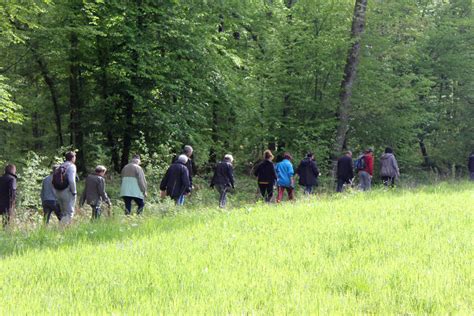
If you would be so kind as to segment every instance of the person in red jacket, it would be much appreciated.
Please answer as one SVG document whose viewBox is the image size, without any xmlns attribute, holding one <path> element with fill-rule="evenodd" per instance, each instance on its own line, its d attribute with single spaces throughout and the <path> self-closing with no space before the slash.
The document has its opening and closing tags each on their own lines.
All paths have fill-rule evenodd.
<svg viewBox="0 0 474 316">
<path fill-rule="evenodd" d="M 373 153 L 373 149 L 369 148 L 364 152 L 363 160 L 364 158 L 365 165 L 363 169 L 359 170 L 359 173 L 360 187 L 363 191 L 367 191 L 371 189 L 371 182 L 373 174 L 374 160 Z"/>
</svg>

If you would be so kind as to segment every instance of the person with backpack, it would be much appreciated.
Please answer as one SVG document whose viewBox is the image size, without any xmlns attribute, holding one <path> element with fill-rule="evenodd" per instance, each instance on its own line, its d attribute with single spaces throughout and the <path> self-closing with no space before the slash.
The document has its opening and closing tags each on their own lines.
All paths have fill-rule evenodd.
<svg viewBox="0 0 474 316">
<path fill-rule="evenodd" d="M 233 156 L 229 154 L 224 156 L 223 161 L 219 162 L 216 166 L 214 174 L 210 184 L 211 188 L 216 188 L 220 195 L 219 202 L 219 208 L 225 208 L 227 203 L 227 193 L 230 188 L 234 189 L 234 183 L 233 164 L 232 166 L 233 160 Z"/>
<path fill-rule="evenodd" d="M 277 175 L 275 169 L 275 167 L 272 161 L 274 157 L 270 150 L 266 150 L 264 153 L 264 160 L 255 168 L 254 174 L 257 178 L 257 180 L 260 192 L 266 203 L 268 203 L 272 201 L 274 190 L 274 186 L 277 179 Z"/>
<path fill-rule="evenodd" d="M 365 150 L 363 155 L 359 157 L 356 161 L 355 166 L 358 172 L 360 184 L 360 190 L 367 191 L 371 189 L 371 181 L 372 181 L 374 161 L 373 156 L 373 148 L 369 148 Z"/>
<path fill-rule="evenodd" d="M 470 180 L 473 181 L 474 181 L 474 151 L 472 151 L 470 157 L 469 155 L 468 164 L 468 169 L 470 173 Z"/>
<path fill-rule="evenodd" d="M 283 160 L 276 165 L 276 166 L 278 193 L 276 202 L 280 203 L 283 197 L 285 190 L 287 191 L 289 200 L 294 200 L 294 171 L 292 163 L 291 164 L 292 157 L 287 151 L 283 155 Z"/>
<path fill-rule="evenodd" d="M 106 203 L 110 208 L 111 202 L 105 190 L 105 179 L 104 177 L 107 170 L 104 166 L 98 165 L 95 170 L 95 174 L 91 174 L 86 178 L 85 183 L 85 188 L 81 197 L 80 202 L 81 208 L 87 200 L 87 205 L 90 205 L 92 209 L 92 220 L 100 218 L 101 214 L 101 204 Z"/>
<path fill-rule="evenodd" d="M 400 175 L 398 164 L 396 159 L 393 153 L 393 149 L 391 147 L 387 147 L 384 153 L 381 157 L 380 162 L 381 169 L 380 170 L 380 174 L 382 181 L 385 186 L 389 186 L 393 187 L 395 185 L 395 181 Z"/>
<path fill-rule="evenodd" d="M 175 201 L 176 205 L 184 205 L 184 196 L 190 193 L 192 189 L 191 184 L 189 177 L 189 172 L 186 164 L 189 158 L 183 154 L 178 157 L 178 159 L 168 169 L 160 184 L 160 189 L 162 192 L 162 196 L 167 195 Z"/>
<path fill-rule="evenodd" d="M 147 196 L 147 184 L 144 172 L 140 165 L 141 164 L 141 160 L 139 155 L 134 155 L 131 161 L 122 169 L 121 174 L 122 179 L 121 188 L 120 194 L 124 201 L 125 205 L 125 215 L 131 215 L 132 205 L 133 200 L 137 205 L 137 215 L 140 215 L 143 211 L 145 204 L 144 200 Z"/>
<path fill-rule="evenodd" d="M 77 192 L 76 185 L 76 179 L 77 171 L 75 163 L 76 161 L 76 156 L 75 152 L 71 151 L 66 153 L 65 158 L 66 158 L 65 162 L 58 167 L 53 174 L 53 178 L 52 182 L 55 190 L 58 204 L 62 213 L 60 223 L 63 225 L 69 225 L 74 217 Z"/>
<path fill-rule="evenodd" d="M 15 208 L 17 185 L 16 165 L 10 164 L 5 167 L 4 175 L 0 177 L 0 215 L 2 215 L 2 225 L 4 229 L 11 224 L 11 222 L 15 216 Z"/>
<path fill-rule="evenodd" d="M 314 187 L 318 185 L 319 170 L 315 161 L 313 153 L 309 152 L 303 160 L 302 160 L 297 168 L 296 173 L 299 177 L 299 184 L 304 187 L 304 192 L 307 196 L 313 193 Z"/>
<path fill-rule="evenodd" d="M 352 153 L 351 151 L 347 151 L 343 156 L 338 159 L 337 164 L 337 183 L 336 192 L 340 192 L 339 193 L 343 191 L 344 184 L 348 184 L 352 183 L 352 179 L 354 178 L 354 168 L 352 158 Z"/>
<path fill-rule="evenodd" d="M 54 213 L 59 221 L 61 220 L 61 211 L 58 204 L 55 190 L 53 186 L 53 176 L 55 172 L 59 166 L 55 164 L 52 168 L 52 173 L 43 179 L 42 183 L 41 196 L 42 205 L 43 209 L 44 222 L 47 226 L 50 220 L 51 214 Z"/>
</svg>

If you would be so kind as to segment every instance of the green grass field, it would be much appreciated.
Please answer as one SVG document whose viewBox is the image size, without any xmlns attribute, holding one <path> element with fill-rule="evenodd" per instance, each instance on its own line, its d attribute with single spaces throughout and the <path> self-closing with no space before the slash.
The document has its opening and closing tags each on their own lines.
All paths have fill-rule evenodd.
<svg viewBox="0 0 474 316">
<path fill-rule="evenodd" d="M 474 210 L 474 186 L 470 183 L 422 187 L 415 190 L 375 191 L 367 194 L 353 193 L 326 196 L 279 205 L 250 204 L 229 212 L 207 209 L 164 216 L 154 215 L 143 218 L 125 218 L 120 216 L 94 224 L 82 223 L 63 232 L 53 229 L 44 229 L 27 233 L 0 233 L 0 314 L 212 314 L 353 314 L 358 313 L 395 314 L 474 314 L 473 224 Z"/>
</svg>

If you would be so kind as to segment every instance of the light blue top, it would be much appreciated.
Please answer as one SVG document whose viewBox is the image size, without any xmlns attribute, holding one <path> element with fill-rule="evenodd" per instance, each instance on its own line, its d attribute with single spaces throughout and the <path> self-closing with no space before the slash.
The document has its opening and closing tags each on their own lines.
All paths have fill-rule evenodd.
<svg viewBox="0 0 474 316">
<path fill-rule="evenodd" d="M 129 197 L 135 197 L 137 198 L 144 199 L 144 195 L 139 186 L 139 185 L 138 181 L 136 177 L 124 177 L 123 176 L 122 181 L 120 194 L 123 198 L 124 196 Z"/>
<path fill-rule="evenodd" d="M 293 165 L 292 164 L 288 159 L 285 159 L 279 163 L 276 164 L 277 181 L 278 186 L 289 187 L 291 186 L 291 178 L 293 177 L 294 173 Z"/>
</svg>

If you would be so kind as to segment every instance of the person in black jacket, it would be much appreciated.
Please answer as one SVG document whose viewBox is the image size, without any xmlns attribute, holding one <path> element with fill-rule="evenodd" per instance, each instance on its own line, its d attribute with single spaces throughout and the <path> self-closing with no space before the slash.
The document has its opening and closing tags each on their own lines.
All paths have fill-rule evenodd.
<svg viewBox="0 0 474 316">
<path fill-rule="evenodd" d="M 352 153 L 351 151 L 347 151 L 343 156 L 338 159 L 337 164 L 337 186 L 336 191 L 338 192 L 342 192 L 344 184 L 349 183 L 351 183 L 353 178 L 354 178 L 354 168 L 352 158 Z"/>
<path fill-rule="evenodd" d="M 471 181 L 474 181 L 474 151 L 472 151 L 468 161 L 468 168 L 470 173 L 470 177 Z"/>
<path fill-rule="evenodd" d="M 225 208 L 227 201 L 227 193 L 230 188 L 234 188 L 234 184 L 233 165 L 232 167 L 233 159 L 233 155 L 227 154 L 222 161 L 218 163 L 215 169 L 214 175 L 211 181 L 211 188 L 216 187 L 220 195 L 219 204 L 220 208 Z"/>
<path fill-rule="evenodd" d="M 2 216 L 2 223 L 4 228 L 9 225 L 11 221 L 14 216 L 14 210 L 16 198 L 16 193 L 17 185 L 16 166 L 11 164 L 10 164 L 5 167 L 5 171 L 4 175 L 0 179 L 0 213 Z"/>
<path fill-rule="evenodd" d="M 277 176 L 274 165 L 272 161 L 274 157 L 270 150 L 266 150 L 264 153 L 264 161 L 259 164 L 255 170 L 254 174 L 257 178 L 259 188 L 262 196 L 265 200 L 266 203 L 271 202 L 273 196 L 274 190 L 274 186 L 277 179 Z"/>
<path fill-rule="evenodd" d="M 304 187 L 304 194 L 309 195 L 313 193 L 314 187 L 318 185 L 318 180 L 319 172 L 318 168 L 314 159 L 314 154 L 310 152 L 306 157 L 302 160 L 297 168 L 296 173 L 299 177 L 299 184 Z"/>
<path fill-rule="evenodd" d="M 170 166 L 161 182 L 160 187 L 163 196 L 164 191 L 169 196 L 175 201 L 177 205 L 184 205 L 184 196 L 191 192 L 191 185 L 189 177 L 189 172 L 186 166 L 188 159 L 187 155 L 180 155 L 175 163 Z"/>
<path fill-rule="evenodd" d="M 186 166 L 188 170 L 189 178 L 191 185 L 192 188 L 193 184 L 193 177 L 196 173 L 197 169 L 193 159 L 193 152 L 194 154 L 193 148 L 189 145 L 185 145 L 183 148 L 182 155 L 186 155 L 188 157 L 188 161 L 186 162 Z M 175 156 L 174 156 L 171 163 L 176 163 L 179 156 L 177 155 Z"/>
</svg>

